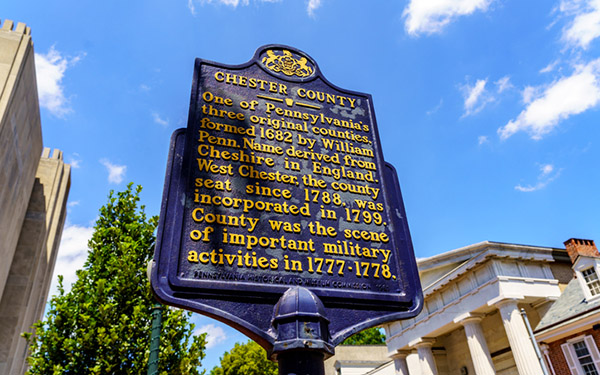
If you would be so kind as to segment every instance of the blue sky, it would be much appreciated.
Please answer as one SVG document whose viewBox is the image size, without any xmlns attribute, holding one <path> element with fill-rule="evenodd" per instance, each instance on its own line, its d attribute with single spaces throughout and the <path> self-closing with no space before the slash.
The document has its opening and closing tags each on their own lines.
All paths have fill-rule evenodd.
<svg viewBox="0 0 600 375">
<path fill-rule="evenodd" d="M 343 88 L 372 94 L 385 158 L 397 168 L 417 258 L 427 257 L 484 240 L 557 247 L 570 237 L 600 240 L 599 147 L 600 59 L 600 0 L 447 0 L 369 1 L 337 0 L 207 0 L 98 2 L 19 0 L 0 5 L 0 16 L 30 25 L 35 46 L 44 146 L 61 149 L 73 168 L 67 222 L 55 271 L 73 282 L 75 269 L 82 265 L 93 222 L 110 189 L 120 190 L 130 181 L 143 185 L 142 201 L 151 215 L 159 212 L 170 133 L 186 124 L 194 57 L 231 64 L 247 62 L 260 45 L 276 43 L 294 46 L 313 57 L 328 80 Z M 244 336 L 210 319 L 195 315 L 198 328 L 211 334 L 205 366 L 209 369 L 218 362 L 218 357 Z"/>
</svg>

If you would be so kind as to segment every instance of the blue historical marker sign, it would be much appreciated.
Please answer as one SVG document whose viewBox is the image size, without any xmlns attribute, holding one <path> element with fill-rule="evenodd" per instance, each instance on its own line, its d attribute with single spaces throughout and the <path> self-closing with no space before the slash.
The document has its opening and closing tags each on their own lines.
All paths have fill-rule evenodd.
<svg viewBox="0 0 600 375">
<path fill-rule="evenodd" d="M 333 345 L 359 330 L 392 320 L 413 317 L 421 310 L 422 295 L 402 200 L 395 170 L 383 160 L 371 96 L 335 87 L 324 78 L 314 60 L 302 52 L 287 46 L 269 45 L 260 48 L 250 62 L 235 66 L 197 59 L 195 65 L 188 126 L 175 132 L 172 138 L 151 283 L 157 296 L 163 302 L 206 314 L 234 326 L 268 349 L 275 342 L 272 330 L 273 307 L 288 289 L 299 286 L 309 289 L 324 305 Z"/>
</svg>

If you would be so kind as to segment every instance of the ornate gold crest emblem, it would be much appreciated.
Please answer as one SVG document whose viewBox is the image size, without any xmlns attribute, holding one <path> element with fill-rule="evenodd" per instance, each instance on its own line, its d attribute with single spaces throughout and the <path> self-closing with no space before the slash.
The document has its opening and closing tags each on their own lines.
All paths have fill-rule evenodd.
<svg viewBox="0 0 600 375">
<path fill-rule="evenodd" d="M 283 55 L 277 55 L 271 50 L 267 50 L 266 52 L 268 56 L 262 59 L 262 63 L 269 69 L 275 72 L 280 72 L 288 76 L 292 76 L 295 75 L 299 77 L 307 77 L 313 73 L 313 69 L 307 65 L 307 59 L 303 57 L 299 59 L 295 59 L 290 51 L 286 50 L 283 50 Z"/>
</svg>

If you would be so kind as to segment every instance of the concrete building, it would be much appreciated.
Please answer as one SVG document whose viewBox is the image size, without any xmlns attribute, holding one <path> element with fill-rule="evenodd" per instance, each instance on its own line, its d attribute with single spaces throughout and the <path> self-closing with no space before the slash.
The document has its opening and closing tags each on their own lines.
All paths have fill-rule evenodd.
<svg viewBox="0 0 600 375">
<path fill-rule="evenodd" d="M 388 354 L 387 349 L 385 345 L 351 345 L 347 346 L 342 345 L 335 347 L 335 355 L 324 361 L 325 375 L 359 375 L 368 374 L 376 370 L 378 375 L 394 375 L 393 368 L 391 373 L 381 372 L 383 366 L 387 366 L 391 363 Z"/>
<path fill-rule="evenodd" d="M 550 374 L 555 375 L 596 375 L 600 373 L 600 281 L 598 275 L 600 275 L 600 255 L 596 246 L 592 240 L 570 239 L 564 243 L 573 264 L 572 268 L 574 277 L 570 282 L 559 298 L 545 315 L 535 329 L 535 336 L 541 348 Z"/>
<path fill-rule="evenodd" d="M 41 318 L 44 310 L 66 213 L 66 205 L 70 182 L 70 166 L 64 163 L 61 152 L 57 150 L 42 149 L 42 138 L 32 42 L 29 28 L 20 23 L 15 26 L 12 21 L 5 20 L 0 29 L 0 166 L 0 257 L 0 375 L 23 374 L 26 367 L 27 345 L 20 333 L 31 332 L 31 325 Z"/>
<path fill-rule="evenodd" d="M 542 369 L 520 311 L 524 308 L 532 328 L 537 325 L 572 278 L 571 264 L 566 249 L 518 245 L 493 242 L 483 242 L 417 261 L 425 299 L 423 311 L 413 319 L 391 323 L 385 326 L 389 355 L 394 361 L 396 374 L 404 375 L 465 374 L 487 375 L 500 374 L 543 375 Z"/>
</svg>

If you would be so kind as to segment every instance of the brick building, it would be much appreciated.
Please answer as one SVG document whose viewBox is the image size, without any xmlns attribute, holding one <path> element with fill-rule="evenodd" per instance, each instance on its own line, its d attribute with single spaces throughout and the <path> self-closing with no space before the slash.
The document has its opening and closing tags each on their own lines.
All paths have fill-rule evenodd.
<svg viewBox="0 0 600 375">
<path fill-rule="evenodd" d="M 600 255 L 593 240 L 571 239 L 564 243 L 572 262 L 573 278 L 557 300 L 545 315 L 535 329 L 535 335 L 544 355 L 550 374 L 555 375 L 600 375 L 600 279 Z"/>
</svg>

